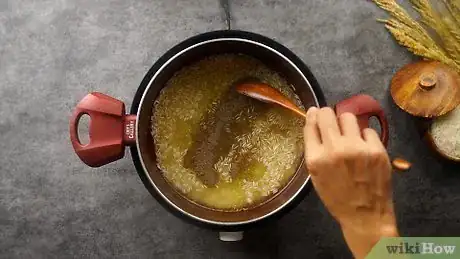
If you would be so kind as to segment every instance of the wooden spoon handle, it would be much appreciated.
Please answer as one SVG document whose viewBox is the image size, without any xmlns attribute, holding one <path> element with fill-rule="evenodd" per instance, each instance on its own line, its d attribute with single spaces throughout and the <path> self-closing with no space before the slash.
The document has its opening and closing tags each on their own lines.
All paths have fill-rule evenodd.
<svg viewBox="0 0 460 259">
<path fill-rule="evenodd" d="M 291 103 L 280 103 L 280 105 L 296 113 L 301 116 L 303 116 L 306 120 L 306 112 L 302 109 Z"/>
</svg>

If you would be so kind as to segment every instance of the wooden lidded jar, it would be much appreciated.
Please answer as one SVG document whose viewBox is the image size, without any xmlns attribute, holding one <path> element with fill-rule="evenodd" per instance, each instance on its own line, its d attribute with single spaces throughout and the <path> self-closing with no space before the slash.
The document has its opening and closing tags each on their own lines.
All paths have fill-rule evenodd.
<svg viewBox="0 0 460 259">
<path fill-rule="evenodd" d="M 419 61 L 419 62 L 408 64 L 398 71 L 394 76 L 391 83 L 391 95 L 395 103 L 403 110 L 414 116 L 427 118 L 429 122 L 425 132 L 425 138 L 430 146 L 443 157 L 453 161 L 460 162 L 460 106 L 460 78 L 459 74 L 448 66 L 436 61 Z"/>
</svg>

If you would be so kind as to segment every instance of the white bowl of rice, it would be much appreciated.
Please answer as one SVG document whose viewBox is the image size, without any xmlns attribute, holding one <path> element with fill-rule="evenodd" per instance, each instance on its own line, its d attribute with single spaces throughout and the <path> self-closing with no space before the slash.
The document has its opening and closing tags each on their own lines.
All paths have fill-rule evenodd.
<svg viewBox="0 0 460 259">
<path fill-rule="evenodd" d="M 428 132 L 427 136 L 428 140 L 434 149 L 443 157 L 451 161 L 460 162 L 460 106 L 450 112 L 433 120 Z"/>
</svg>

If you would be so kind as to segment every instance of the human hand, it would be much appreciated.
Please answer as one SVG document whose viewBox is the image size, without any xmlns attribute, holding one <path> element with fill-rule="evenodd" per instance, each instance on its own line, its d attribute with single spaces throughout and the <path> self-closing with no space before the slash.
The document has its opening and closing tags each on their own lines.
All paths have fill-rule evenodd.
<svg viewBox="0 0 460 259">
<path fill-rule="evenodd" d="M 319 108 L 313 107 L 308 110 L 304 131 L 305 149 L 305 161 L 315 189 L 321 199 L 331 214 L 339 223 L 349 246 L 355 256 L 359 258 L 364 257 L 382 236 L 397 236 L 396 222 L 394 214 L 391 187 L 391 178 L 392 170 L 388 155 L 377 133 L 372 129 L 364 129 L 362 133 L 358 125 L 356 116 L 350 113 L 345 113 L 337 117 L 331 108 Z"/>
</svg>

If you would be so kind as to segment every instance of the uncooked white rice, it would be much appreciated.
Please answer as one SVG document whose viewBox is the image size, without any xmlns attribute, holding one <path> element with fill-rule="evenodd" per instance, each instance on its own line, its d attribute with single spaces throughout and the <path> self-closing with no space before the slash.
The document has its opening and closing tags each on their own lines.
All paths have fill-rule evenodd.
<svg viewBox="0 0 460 259">
<path fill-rule="evenodd" d="M 434 142 L 439 149 L 444 153 L 452 157 L 456 158 L 460 158 L 460 107 L 458 107 L 447 114 L 435 119 L 431 127 L 431 134 Z"/>
</svg>

